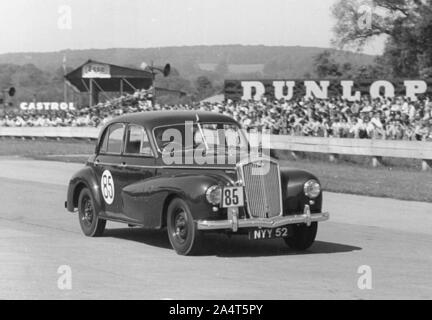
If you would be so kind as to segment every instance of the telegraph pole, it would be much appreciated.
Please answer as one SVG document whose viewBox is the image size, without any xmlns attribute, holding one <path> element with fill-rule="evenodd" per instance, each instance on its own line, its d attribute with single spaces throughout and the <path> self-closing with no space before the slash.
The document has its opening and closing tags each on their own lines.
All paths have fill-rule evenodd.
<svg viewBox="0 0 432 320">
<path fill-rule="evenodd" d="M 152 96 L 153 94 L 152 100 L 153 106 L 156 102 L 156 88 L 155 83 L 157 72 L 161 73 L 164 77 L 168 77 L 170 75 L 171 71 L 171 66 L 169 63 L 164 66 L 166 67 L 163 68 L 155 67 L 153 61 L 151 61 L 151 65 L 149 68 L 151 72 L 152 76 L 152 83 L 153 89 Z"/>
<path fill-rule="evenodd" d="M 3 99 L 2 104 L 3 114 L 7 113 L 6 112 L 6 97 L 7 89 L 3 89 L 2 92 L 2 101 Z"/>
<path fill-rule="evenodd" d="M 68 96 L 67 87 L 68 89 L 67 83 L 65 78 L 64 83 L 64 102 L 68 103 Z"/>
<path fill-rule="evenodd" d="M 154 70 L 154 63 L 152 59 L 150 68 L 152 75 L 152 107 L 154 107 L 156 103 L 156 89 L 155 84 L 156 74 Z"/>
<path fill-rule="evenodd" d="M 66 78 L 67 72 L 67 66 L 66 64 L 67 60 L 66 55 L 64 55 L 63 60 L 63 68 L 64 78 L 63 76 L 64 82 L 64 102 L 68 103 L 68 91 L 67 93 L 68 87 Z"/>
</svg>

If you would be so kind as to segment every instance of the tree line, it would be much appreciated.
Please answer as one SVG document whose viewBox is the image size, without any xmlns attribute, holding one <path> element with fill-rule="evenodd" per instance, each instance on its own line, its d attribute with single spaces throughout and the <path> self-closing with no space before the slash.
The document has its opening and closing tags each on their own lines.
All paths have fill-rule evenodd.
<svg viewBox="0 0 432 320">
<path fill-rule="evenodd" d="M 383 77 L 394 78 L 432 78 L 432 0 L 371 0 L 367 1 L 351 0 L 338 0 L 332 8 L 332 14 L 336 21 L 334 28 L 334 34 L 333 45 L 340 49 L 353 49 L 357 51 L 363 50 L 367 44 L 377 40 L 385 43 L 384 52 L 376 58 L 373 64 L 359 68 L 353 68 L 349 65 L 339 65 L 328 52 L 318 55 L 315 60 L 315 71 L 322 76 L 334 76 L 338 77 L 349 76 L 376 78 Z"/>
</svg>

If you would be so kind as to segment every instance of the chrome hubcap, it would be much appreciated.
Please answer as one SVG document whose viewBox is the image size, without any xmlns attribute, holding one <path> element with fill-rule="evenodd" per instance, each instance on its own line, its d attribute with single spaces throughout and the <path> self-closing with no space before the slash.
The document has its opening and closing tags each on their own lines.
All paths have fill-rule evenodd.
<svg viewBox="0 0 432 320">
<path fill-rule="evenodd" d="M 174 236 L 178 242 L 183 243 L 186 241 L 188 234 L 188 228 L 187 224 L 186 213 L 182 210 L 177 213 L 174 223 Z"/>
<path fill-rule="evenodd" d="M 86 197 L 83 202 L 83 212 L 82 221 L 87 225 L 91 225 L 93 221 L 94 217 L 94 212 L 92 204 L 90 199 Z"/>
</svg>

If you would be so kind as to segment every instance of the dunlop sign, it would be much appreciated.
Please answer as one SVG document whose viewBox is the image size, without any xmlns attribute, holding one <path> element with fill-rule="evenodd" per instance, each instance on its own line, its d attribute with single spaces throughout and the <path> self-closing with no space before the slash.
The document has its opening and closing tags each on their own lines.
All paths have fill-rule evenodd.
<svg viewBox="0 0 432 320">
<path fill-rule="evenodd" d="M 420 96 L 432 94 L 432 79 L 426 80 L 402 80 L 398 79 L 393 81 L 385 80 L 361 80 L 357 81 L 351 80 L 258 80 L 251 81 L 235 80 L 229 80 L 225 81 L 225 98 L 236 101 L 241 100 L 253 100 L 258 101 L 265 97 L 268 99 L 282 99 L 289 100 L 303 98 L 309 98 L 328 99 L 332 97 L 342 97 L 349 101 L 354 101 L 359 100 L 362 95 L 369 95 L 373 98 L 386 97 L 405 96 L 415 100 Z"/>
</svg>

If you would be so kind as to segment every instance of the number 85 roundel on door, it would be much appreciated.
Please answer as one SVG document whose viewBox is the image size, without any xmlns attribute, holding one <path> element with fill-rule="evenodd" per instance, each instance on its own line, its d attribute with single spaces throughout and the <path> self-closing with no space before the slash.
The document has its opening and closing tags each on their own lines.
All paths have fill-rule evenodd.
<svg viewBox="0 0 432 320">
<path fill-rule="evenodd" d="M 115 192 L 114 183 L 112 176 L 110 171 L 106 170 L 105 170 L 102 175 L 101 180 L 101 189 L 102 195 L 105 201 L 108 205 L 111 205 L 114 201 Z"/>
</svg>

